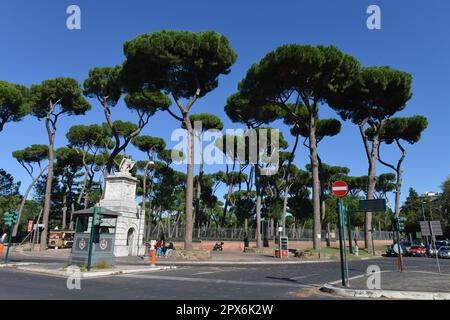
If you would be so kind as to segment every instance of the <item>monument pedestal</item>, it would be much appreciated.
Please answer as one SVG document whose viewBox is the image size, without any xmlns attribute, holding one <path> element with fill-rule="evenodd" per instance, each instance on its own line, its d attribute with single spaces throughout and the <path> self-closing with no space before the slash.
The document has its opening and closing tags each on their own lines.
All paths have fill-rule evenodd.
<svg viewBox="0 0 450 320">
<path fill-rule="evenodd" d="M 145 251 L 145 246 L 143 242 L 144 234 L 145 215 L 140 213 L 140 208 L 135 200 L 136 190 L 138 179 L 127 173 L 120 172 L 106 178 L 105 196 L 100 202 L 100 207 L 108 209 L 122 214 L 117 218 L 115 245 L 114 253 L 116 257 L 144 255 Z"/>
</svg>

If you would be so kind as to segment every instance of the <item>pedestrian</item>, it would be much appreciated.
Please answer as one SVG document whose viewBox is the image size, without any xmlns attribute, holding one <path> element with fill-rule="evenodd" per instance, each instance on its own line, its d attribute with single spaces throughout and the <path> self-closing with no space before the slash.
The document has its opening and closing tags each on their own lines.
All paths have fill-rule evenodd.
<svg viewBox="0 0 450 320">
<path fill-rule="evenodd" d="M 156 256 L 158 257 L 162 256 L 162 244 L 161 240 L 157 240 L 159 241 L 156 244 Z"/>
<path fill-rule="evenodd" d="M 166 253 L 165 252 L 166 247 L 166 243 L 164 233 L 162 233 L 161 238 L 161 246 L 162 254 Z"/>
<path fill-rule="evenodd" d="M 171 241 L 165 251 L 165 257 L 169 257 L 167 256 L 171 253 L 170 252 L 174 250 L 174 246 L 172 242 Z"/>
<path fill-rule="evenodd" d="M 245 231 L 244 234 L 244 239 L 243 237 L 244 245 L 244 251 L 245 253 L 245 248 L 248 248 L 249 246 L 249 239 L 247 231 Z"/>
<path fill-rule="evenodd" d="M 355 255 L 358 256 L 359 256 L 359 253 L 358 240 L 356 233 L 354 237 L 355 249 Z"/>
</svg>

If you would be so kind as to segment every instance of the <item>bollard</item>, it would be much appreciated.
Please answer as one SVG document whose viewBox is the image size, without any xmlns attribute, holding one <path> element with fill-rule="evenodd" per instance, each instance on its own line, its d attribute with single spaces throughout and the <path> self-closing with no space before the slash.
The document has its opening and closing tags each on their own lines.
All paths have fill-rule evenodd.
<svg viewBox="0 0 450 320">
<path fill-rule="evenodd" d="M 154 247 L 151 251 L 151 267 L 155 267 L 156 265 L 156 250 Z"/>
<path fill-rule="evenodd" d="M 355 253 L 355 256 L 359 256 L 359 247 L 357 245 L 354 247 L 355 251 L 354 249 Z"/>
</svg>

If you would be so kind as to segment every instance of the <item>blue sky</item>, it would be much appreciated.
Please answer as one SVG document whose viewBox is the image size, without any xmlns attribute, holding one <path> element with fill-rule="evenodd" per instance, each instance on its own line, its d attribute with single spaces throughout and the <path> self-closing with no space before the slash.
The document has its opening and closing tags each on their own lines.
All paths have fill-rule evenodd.
<svg viewBox="0 0 450 320">
<path fill-rule="evenodd" d="M 230 0 L 224 1 L 191 0 L 154 1 L 140 0 L 117 1 L 97 0 L 45 0 L 35 1 L 21 0 L 5 1 L 0 6 L 0 34 L 3 44 L 0 53 L 0 79 L 27 85 L 60 76 L 72 77 L 83 83 L 90 68 L 97 66 L 112 66 L 123 62 L 123 42 L 143 33 L 167 29 L 198 31 L 215 30 L 227 36 L 239 57 L 230 74 L 220 78 L 220 87 L 198 102 L 193 109 L 193 113 L 208 112 L 222 117 L 228 129 L 238 127 L 226 118 L 223 108 L 227 97 L 236 91 L 237 84 L 244 76 L 249 66 L 280 45 L 289 43 L 334 45 L 359 59 L 363 65 L 386 65 L 411 73 L 414 77 L 413 98 L 399 116 L 424 115 L 429 119 L 429 127 L 418 145 L 409 147 L 404 169 L 403 200 L 410 186 L 421 192 L 436 191 L 449 174 L 450 155 L 448 125 L 450 114 L 448 91 L 450 83 L 450 41 L 448 37 L 450 26 L 448 15 L 450 4 L 447 0 L 416 1 L 412 0 L 383 1 L 379 0 L 318 0 L 244 1 Z M 44 124 L 31 116 L 19 123 L 8 124 L 0 135 L 0 167 L 13 174 L 27 186 L 29 180 L 25 172 L 11 156 L 11 152 L 35 143 L 47 144 Z M 350 167 L 352 176 L 367 174 L 367 163 L 357 128 L 350 123 L 344 123 L 342 133 L 321 143 L 319 153 L 326 163 Z M 102 108 L 93 100 L 93 108 L 85 117 L 62 117 L 59 123 L 56 143 L 58 147 L 66 144 L 65 134 L 71 125 L 103 122 Z M 171 130 L 178 128 L 178 123 L 164 112 L 154 116 L 143 133 L 169 139 Z M 372 4 L 380 5 L 382 12 L 382 30 L 371 31 L 366 28 L 366 8 Z M 72 4 L 80 5 L 82 13 L 82 30 L 69 31 L 66 27 L 66 8 Z M 115 119 L 132 120 L 137 118 L 121 104 L 112 112 Z M 308 161 L 306 149 L 297 151 L 297 164 L 302 167 Z M 384 148 L 386 159 L 394 161 L 398 154 L 397 149 Z M 321 118 L 337 117 L 327 106 L 320 111 Z M 130 148 L 128 152 L 138 159 L 144 157 Z M 276 123 L 282 131 L 287 131 L 283 124 Z M 387 171 L 379 165 L 379 173 Z"/>
</svg>

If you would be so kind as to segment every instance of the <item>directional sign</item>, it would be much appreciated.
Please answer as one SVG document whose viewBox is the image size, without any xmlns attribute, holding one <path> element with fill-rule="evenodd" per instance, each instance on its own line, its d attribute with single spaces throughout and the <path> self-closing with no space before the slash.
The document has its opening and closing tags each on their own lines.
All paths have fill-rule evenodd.
<svg viewBox="0 0 450 320">
<path fill-rule="evenodd" d="M 437 236 L 441 236 L 444 234 L 443 233 L 440 221 L 420 221 L 421 232 L 423 236 L 432 236 L 430 235 Z M 430 232 L 430 224 L 432 229 Z M 431 233 L 432 230 L 432 235 Z"/>
<path fill-rule="evenodd" d="M 332 184 L 332 193 L 338 197 L 343 197 L 346 195 L 347 195 L 349 188 L 348 190 L 348 185 L 343 181 L 337 181 Z"/>
<path fill-rule="evenodd" d="M 33 230 L 33 220 L 29 220 L 28 222 L 28 226 L 27 231 L 30 232 Z"/>
<path fill-rule="evenodd" d="M 359 210 L 363 212 L 386 212 L 386 200 L 384 199 L 375 199 L 371 200 L 360 200 L 359 203 Z"/>
</svg>

